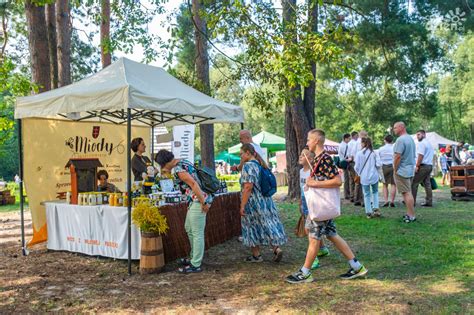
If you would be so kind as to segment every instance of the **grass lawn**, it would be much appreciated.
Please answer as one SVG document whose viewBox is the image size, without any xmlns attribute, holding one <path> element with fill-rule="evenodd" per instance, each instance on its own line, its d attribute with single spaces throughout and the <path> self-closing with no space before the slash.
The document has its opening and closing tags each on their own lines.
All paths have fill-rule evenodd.
<svg viewBox="0 0 474 315">
<path fill-rule="evenodd" d="M 262 252 L 265 262 L 251 265 L 242 261 L 250 252 L 235 239 L 207 250 L 203 263 L 204 273 L 184 276 L 173 272 L 176 264 L 168 264 L 164 273 L 152 275 L 137 275 L 138 264 L 134 263 L 134 276 L 127 277 L 125 262 L 66 253 L 37 251 L 26 257 L 19 256 L 18 240 L 0 247 L 4 254 L 0 262 L 0 293 L 6 302 L 0 302 L 0 313 L 17 312 L 21 313 L 54 311 L 74 313 L 93 312 L 208 313 L 278 313 L 282 314 L 305 313 L 370 313 L 461 314 L 472 313 L 474 256 L 473 247 L 473 202 L 456 202 L 450 200 L 449 188 L 442 188 L 434 193 L 434 208 L 417 208 L 417 221 L 410 224 L 401 223 L 401 218 L 405 211 L 397 195 L 397 208 L 382 208 L 383 218 L 367 220 L 362 208 L 344 202 L 341 217 L 336 219 L 337 230 L 353 249 L 359 259 L 369 270 L 367 278 L 350 281 L 339 280 L 338 275 L 348 270 L 348 263 L 329 243 L 331 255 L 321 259 L 321 267 L 312 273 L 316 282 L 291 286 L 284 281 L 285 277 L 300 268 L 304 260 L 307 240 L 295 237 L 293 231 L 299 216 L 297 203 L 282 202 L 277 204 L 290 241 L 284 247 L 284 260 L 278 264 L 271 262 L 271 251 L 266 247 Z M 16 230 L 14 218 L 5 232 Z M 419 199 L 424 197 L 423 188 L 419 193 Z"/>
<path fill-rule="evenodd" d="M 365 218 L 363 208 L 347 204 L 343 206 L 342 215 L 336 221 L 338 231 L 354 250 L 358 259 L 370 270 L 366 280 L 347 282 L 342 282 L 335 279 L 336 274 L 344 272 L 347 267 L 344 259 L 334 248 L 330 251 L 335 254 L 321 260 L 322 268 L 312 273 L 323 290 L 323 303 L 317 303 L 306 310 L 313 311 L 338 311 L 337 305 L 350 302 L 368 311 L 388 311 L 380 302 L 402 304 L 390 310 L 395 311 L 425 313 L 467 313 L 474 299 L 472 278 L 474 267 L 473 236 L 473 203 L 450 201 L 448 188 L 442 188 L 435 192 L 435 208 L 416 208 L 418 222 L 410 224 L 401 223 L 401 217 L 404 213 L 404 208 L 400 205 L 396 208 L 382 208 L 383 218 L 369 220 Z M 298 220 L 297 205 L 289 203 L 280 203 L 288 233 Z M 294 265 L 295 270 L 303 263 L 306 242 L 298 240 L 290 247 L 291 255 L 299 258 Z M 418 197 L 424 197 L 424 192 L 422 188 Z M 309 293 L 307 289 L 297 289 Z M 278 281 L 272 285 L 278 286 Z"/>
</svg>

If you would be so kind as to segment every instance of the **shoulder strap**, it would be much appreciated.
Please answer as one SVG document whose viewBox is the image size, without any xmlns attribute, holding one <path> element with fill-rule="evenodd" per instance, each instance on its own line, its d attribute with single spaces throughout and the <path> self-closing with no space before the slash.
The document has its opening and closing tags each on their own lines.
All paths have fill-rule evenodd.
<svg viewBox="0 0 474 315">
<path fill-rule="evenodd" d="M 372 150 L 369 154 L 369 155 L 365 161 L 365 162 L 360 172 L 362 173 L 362 172 L 365 167 L 365 166 L 367 163 L 370 157 L 370 156 L 373 152 Z"/>
</svg>

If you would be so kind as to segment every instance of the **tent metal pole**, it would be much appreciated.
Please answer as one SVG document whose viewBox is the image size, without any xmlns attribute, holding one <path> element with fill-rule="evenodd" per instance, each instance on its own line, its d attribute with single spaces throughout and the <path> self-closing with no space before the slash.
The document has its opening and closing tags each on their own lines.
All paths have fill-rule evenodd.
<svg viewBox="0 0 474 315">
<path fill-rule="evenodd" d="M 128 245 L 128 274 L 130 275 L 132 274 L 131 265 L 131 209 L 132 205 L 131 190 L 131 111 L 129 107 L 127 110 L 127 192 L 128 196 L 127 213 L 127 223 Z"/>
<path fill-rule="evenodd" d="M 153 123 L 151 130 L 152 135 L 151 146 L 151 156 L 150 154 L 152 166 L 154 166 L 154 144 L 155 138 L 154 129 L 154 125 Z"/>
<path fill-rule="evenodd" d="M 23 186 L 23 160 L 22 137 L 22 123 L 21 119 L 17 119 L 18 127 L 18 135 L 19 169 L 19 175 L 20 179 L 19 186 L 20 210 L 21 218 L 21 247 L 23 256 L 27 255 L 25 240 L 24 214 L 24 209 Z"/>
</svg>

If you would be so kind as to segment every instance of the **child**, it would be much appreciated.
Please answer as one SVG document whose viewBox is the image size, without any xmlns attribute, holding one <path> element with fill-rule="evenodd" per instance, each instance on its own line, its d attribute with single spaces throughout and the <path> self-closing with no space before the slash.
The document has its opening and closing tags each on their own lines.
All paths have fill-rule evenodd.
<svg viewBox="0 0 474 315">
<path fill-rule="evenodd" d="M 368 271 L 356 258 L 347 243 L 337 234 L 336 227 L 332 219 L 318 222 L 313 220 L 309 220 L 309 233 L 308 237 L 309 243 L 305 262 L 302 268 L 293 274 L 287 277 L 286 281 L 290 283 L 304 283 L 314 281 L 311 271 L 311 267 L 317 255 L 322 237 L 324 234 L 347 259 L 350 265 L 349 271 L 339 276 L 344 279 L 352 279 L 366 275 Z M 325 134 L 323 130 L 317 129 L 309 131 L 307 143 L 310 151 L 314 152 L 316 156 L 314 160 L 316 166 L 313 177 L 308 178 L 306 182 L 306 187 L 321 188 L 331 188 L 340 187 L 342 183 L 341 179 L 333 160 L 324 150 Z M 310 219 L 312 216 L 311 209 L 308 209 Z"/>
<path fill-rule="evenodd" d="M 315 154 L 306 148 L 302 150 L 299 159 L 299 164 L 303 166 L 300 170 L 300 188 L 301 192 L 300 205 L 300 213 L 305 216 L 306 222 L 305 226 L 306 234 L 308 234 L 309 230 L 309 226 L 308 209 L 305 198 L 304 193 L 304 187 L 306 183 L 307 178 L 309 177 L 312 170 L 311 161 L 314 161 Z M 329 250 L 324 244 L 323 240 L 320 240 L 320 249 L 318 255 L 315 259 L 312 265 L 311 269 L 313 270 L 319 267 L 319 261 L 318 257 L 322 257 L 329 255 Z"/>
<path fill-rule="evenodd" d="M 446 150 L 445 148 L 441 148 L 440 151 L 440 164 L 442 173 L 442 177 L 441 184 L 442 185 L 444 186 L 446 181 L 450 181 L 448 176 L 449 176 L 448 164 L 448 160 L 446 154 Z"/>
</svg>

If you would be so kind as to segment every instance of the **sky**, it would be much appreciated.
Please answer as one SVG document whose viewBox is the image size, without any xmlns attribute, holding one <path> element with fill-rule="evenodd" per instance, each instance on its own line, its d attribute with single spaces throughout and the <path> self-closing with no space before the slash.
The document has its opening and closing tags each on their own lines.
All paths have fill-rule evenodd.
<svg viewBox="0 0 474 315">
<path fill-rule="evenodd" d="M 165 20 L 165 15 L 157 15 L 149 25 L 149 30 L 151 34 L 155 34 L 159 36 L 165 42 L 170 39 L 171 35 L 167 30 L 167 26 L 163 26 L 161 22 Z M 113 53 L 114 57 L 126 57 L 135 61 L 139 62 L 143 60 L 143 48 L 140 46 L 135 46 L 132 54 L 127 54 L 120 51 L 116 51 Z M 173 12 L 176 12 L 180 5 L 180 4 L 184 2 L 183 0 L 169 0 L 163 4 L 165 8 L 167 16 Z M 166 63 L 165 60 L 157 60 L 150 63 L 152 65 L 163 67 L 162 66 Z M 74 26 L 87 31 L 87 27 L 81 25 L 78 20 L 74 20 Z M 99 34 L 96 34 L 92 42 L 99 47 L 100 41 Z M 88 41 L 86 35 L 82 32 L 80 32 L 79 35 L 83 41 Z M 143 5 L 149 7 L 150 5 L 148 1 L 142 1 Z"/>
<path fill-rule="evenodd" d="M 188 1 L 186 0 L 168 0 L 163 5 L 165 9 L 165 14 L 155 16 L 153 20 L 149 25 L 149 32 L 160 37 L 162 41 L 166 42 L 170 39 L 171 35 L 167 30 L 169 24 L 162 25 L 168 15 L 178 12 L 179 6 L 183 3 Z M 119 51 L 114 51 L 113 56 L 118 58 L 122 57 L 126 57 L 135 61 L 140 62 L 144 59 L 143 50 L 142 46 L 136 45 L 133 50 L 133 53 L 129 54 Z M 238 50 L 235 48 L 228 47 L 218 44 L 215 45 L 226 54 L 230 56 L 237 54 Z M 77 20 L 73 21 L 74 26 L 82 30 L 89 31 L 97 31 L 97 27 L 93 26 L 88 29 Z M 152 65 L 162 67 L 166 64 L 166 61 L 162 59 L 158 59 L 150 63 Z M 100 44 L 100 36 L 98 32 L 93 39 L 93 43 L 98 47 Z M 79 32 L 79 36 L 83 41 L 88 42 L 88 40 L 84 32 Z M 141 1 L 144 6 L 151 6 L 148 1 Z M 211 55 L 213 52 L 214 48 L 209 47 Z M 174 23 L 175 19 L 171 22 Z"/>
</svg>

